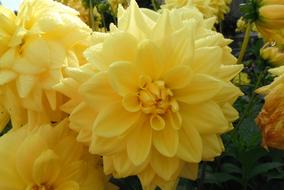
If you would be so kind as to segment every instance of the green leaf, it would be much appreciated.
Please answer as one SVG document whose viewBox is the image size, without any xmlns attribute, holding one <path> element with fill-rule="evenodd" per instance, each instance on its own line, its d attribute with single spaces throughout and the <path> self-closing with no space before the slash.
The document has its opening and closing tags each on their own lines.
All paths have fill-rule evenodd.
<svg viewBox="0 0 284 190">
<path fill-rule="evenodd" d="M 222 183 L 230 181 L 234 181 L 240 183 L 241 183 L 241 182 L 240 178 L 237 177 L 227 173 L 219 172 L 215 172 L 217 173 L 207 173 L 204 181 L 205 183 L 221 185 Z"/>
<path fill-rule="evenodd" d="M 258 175 L 268 172 L 270 170 L 281 167 L 282 165 L 283 167 L 283 163 L 276 162 L 273 162 L 269 163 L 263 163 L 258 165 L 254 168 L 251 171 L 249 175 L 249 179 L 250 179 Z"/>
<path fill-rule="evenodd" d="M 221 169 L 223 172 L 228 173 L 232 173 L 241 174 L 242 172 L 241 168 L 236 165 L 229 163 L 224 163 L 223 165 L 222 163 Z"/>
</svg>

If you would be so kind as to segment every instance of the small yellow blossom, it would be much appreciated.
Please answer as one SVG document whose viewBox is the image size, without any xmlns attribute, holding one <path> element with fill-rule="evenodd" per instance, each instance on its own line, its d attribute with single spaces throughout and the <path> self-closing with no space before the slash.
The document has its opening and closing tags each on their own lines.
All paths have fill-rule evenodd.
<svg viewBox="0 0 284 190">
<path fill-rule="evenodd" d="M 233 83 L 237 85 L 246 85 L 250 84 L 251 81 L 250 80 L 248 74 L 244 72 L 240 72 L 239 75 L 238 75 L 233 79 Z"/>
<path fill-rule="evenodd" d="M 36 123 L 57 122 L 61 120 L 64 116 L 58 108 L 64 100 L 53 90 L 53 86 L 62 80 L 63 76 L 62 72 L 62 68 L 67 66 L 78 67 L 84 60 L 81 54 L 88 45 L 88 39 L 91 31 L 90 28 L 79 19 L 77 11 L 52 0 L 25 0 L 21 5 L 17 15 L 1 6 L 0 19 L 1 23 L 0 30 L 1 41 L 0 50 L 0 90 L 1 104 L 8 112 L 11 116 L 12 122 L 14 127 L 18 127 L 28 122 Z"/>
<path fill-rule="evenodd" d="M 28 190 L 73 190 L 77 189 L 84 190 L 91 190 L 95 189 L 99 190 L 103 190 L 107 181 L 103 173 L 101 157 L 90 155 L 84 145 L 79 144 L 75 139 L 74 133 L 68 129 L 68 122 L 64 121 L 55 127 L 48 125 L 44 125 L 36 127 L 26 126 L 9 132 L 0 138 L 0 155 L 1 163 L 6 163 L 1 165 L 0 172 L 0 189 L 6 190 L 10 189 L 17 190 L 23 189 Z"/>
<path fill-rule="evenodd" d="M 260 49 L 260 55 L 263 59 L 268 61 L 270 63 L 276 66 L 284 65 L 284 52 L 282 47 L 274 46 L 265 45 L 264 47 Z"/>
<path fill-rule="evenodd" d="M 89 145 L 89 152 L 103 156 L 105 173 L 120 177 L 141 174 L 151 167 L 160 182 L 176 181 L 178 176 L 182 176 L 182 169 L 184 165 L 196 166 L 201 160 L 211 160 L 222 153 L 224 148 L 219 135 L 232 129 L 232 122 L 238 118 L 238 112 L 231 106 L 237 97 L 243 94 L 230 81 L 242 70 L 242 65 L 235 65 L 236 60 L 228 46 L 231 41 L 226 39 L 220 34 L 212 30 L 215 20 L 211 18 L 204 20 L 202 15 L 195 7 L 169 10 L 165 10 L 159 13 L 146 9 L 140 9 L 134 0 L 126 10 L 120 7 L 118 13 L 118 26 L 110 25 L 110 33 L 94 33 L 93 45 L 84 53 L 90 64 L 74 70 L 69 75 L 69 81 L 74 81 L 74 86 L 61 82 L 57 90 L 67 95 L 74 91 L 74 95 L 70 95 L 70 109 L 66 110 L 70 113 L 71 128 L 79 132 L 77 139 Z M 76 102 L 79 98 L 81 103 L 74 107 L 71 102 Z M 153 185 L 163 186 L 154 180 Z M 144 187 L 150 185 L 142 181 Z"/>
</svg>

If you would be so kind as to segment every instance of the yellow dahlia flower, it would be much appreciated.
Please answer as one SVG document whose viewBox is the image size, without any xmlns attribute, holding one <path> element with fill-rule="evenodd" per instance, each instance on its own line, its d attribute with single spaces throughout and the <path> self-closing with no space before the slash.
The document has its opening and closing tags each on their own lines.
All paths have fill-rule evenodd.
<svg viewBox="0 0 284 190">
<path fill-rule="evenodd" d="M 281 47 L 273 46 L 269 46 L 265 45 L 264 47 L 260 49 L 260 55 L 263 59 L 268 61 L 270 63 L 276 66 L 279 66 L 284 64 L 284 53 Z"/>
<path fill-rule="evenodd" d="M 284 28 L 283 26 L 284 22 L 283 17 L 284 19 L 284 2 L 280 0 L 258 0 L 256 5 L 252 5 L 258 10 L 254 10 L 256 15 L 254 19 L 253 20 L 255 23 L 258 31 L 266 40 L 271 41 L 276 41 L 283 45 L 284 41 Z"/>
<path fill-rule="evenodd" d="M 81 141 L 90 144 L 90 152 L 104 156 L 104 172 L 120 178 L 145 172 L 150 166 L 161 181 L 176 181 L 180 175 L 184 164 L 196 164 L 203 160 L 211 160 L 223 152 L 223 145 L 219 135 L 231 129 L 231 122 L 238 118 L 238 113 L 231 105 L 242 92 L 229 81 L 241 71 L 243 65 L 234 65 L 236 60 L 231 54 L 228 45 L 231 40 L 225 40 L 222 35 L 211 30 L 214 23 L 214 19 L 203 20 L 202 15 L 194 8 L 187 8 L 159 13 L 146 9 L 140 9 L 133 0 L 127 10 L 120 8 L 118 14 L 118 27 L 112 25 L 110 34 L 94 33 L 94 45 L 87 50 L 85 54 L 88 60 L 96 69 L 78 69 L 76 77 L 70 76 L 77 83 L 70 89 L 70 85 L 61 83 L 59 91 L 67 95 L 75 89 L 79 95 L 69 95 L 70 101 L 82 98 L 82 103 L 71 111 L 70 117 L 72 128 L 79 132 Z M 86 73 L 85 77 L 78 73 Z M 142 181 L 144 186 L 148 185 Z M 89 73 L 93 73 L 90 77 Z"/>
<path fill-rule="evenodd" d="M 214 16 L 217 17 L 217 21 L 220 21 L 224 19 L 224 15 L 230 11 L 229 4 L 230 6 L 231 0 L 165 0 L 165 5 L 162 6 L 165 8 L 171 9 L 174 8 L 179 8 L 189 6 L 194 6 L 198 8 L 200 12 L 204 15 L 205 18 L 209 18 Z"/>
<path fill-rule="evenodd" d="M 11 116 L 14 127 L 23 125 L 28 121 L 34 123 L 48 122 L 52 121 L 56 122 L 61 120 L 63 115 L 57 107 L 63 101 L 52 88 L 63 78 L 62 73 L 62 68 L 66 66 L 77 66 L 85 59 L 80 55 L 88 45 L 88 38 L 91 31 L 78 17 L 78 12 L 60 3 L 49 0 L 25 0 L 20 7 L 17 16 L 3 7 L 1 7 L 0 18 L 1 23 L 0 28 L 0 87 L 1 105 L 8 111 Z"/>
<path fill-rule="evenodd" d="M 85 147 L 77 142 L 72 131 L 68 129 L 66 120 L 64 121 L 54 128 L 49 125 L 44 125 L 31 129 L 30 126 L 25 126 L 19 129 L 9 132 L 0 138 L 0 158 L 2 163 L 0 170 L 0 188 L 4 190 L 62 190 L 73 190 L 77 189 L 84 190 L 92 190 L 94 189 L 103 190 L 106 182 L 102 168 L 102 162 L 99 157 L 90 155 Z"/>
<path fill-rule="evenodd" d="M 284 119 L 283 115 L 284 105 L 284 99 L 283 92 L 284 88 L 284 84 L 282 81 L 282 83 L 273 88 L 265 98 L 265 103 L 263 107 L 256 120 L 261 130 L 262 134 L 262 145 L 266 148 L 270 147 L 272 148 L 276 148 L 284 150 L 284 129 L 283 125 Z"/>
</svg>

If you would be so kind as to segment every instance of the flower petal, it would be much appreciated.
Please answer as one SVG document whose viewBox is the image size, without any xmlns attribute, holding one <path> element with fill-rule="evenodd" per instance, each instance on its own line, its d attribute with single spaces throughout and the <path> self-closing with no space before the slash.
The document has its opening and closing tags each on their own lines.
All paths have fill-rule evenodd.
<svg viewBox="0 0 284 190">
<path fill-rule="evenodd" d="M 163 66 L 162 64 L 158 47 L 152 42 L 149 40 L 143 40 L 138 46 L 137 54 L 136 59 L 136 63 L 139 70 L 141 70 L 144 75 L 149 76 L 153 79 L 151 80 L 155 80 L 159 79 L 160 76 L 163 71 Z"/>
<path fill-rule="evenodd" d="M 106 104 L 107 105 L 113 102 L 121 100 L 120 99 L 120 97 L 116 95 L 116 94 L 112 88 L 109 83 L 109 77 L 107 73 L 105 72 L 101 72 L 96 74 L 86 82 L 82 84 L 79 90 L 80 94 L 84 97 L 85 101 L 95 110 L 99 110 L 104 108 Z"/>
<path fill-rule="evenodd" d="M 133 63 L 125 62 L 116 62 L 112 64 L 109 69 L 109 75 L 111 84 L 113 88 L 117 93 L 121 95 L 125 95 L 130 93 L 134 93 L 137 91 L 138 87 L 138 80 L 139 74 L 136 69 L 134 64 Z"/>
<path fill-rule="evenodd" d="M 183 126 L 179 131 L 179 145 L 177 154 L 179 158 L 188 162 L 195 163 L 197 163 L 201 161 L 202 149 L 202 143 L 200 135 L 197 130 L 193 127 L 185 125 L 183 125 Z"/>
<path fill-rule="evenodd" d="M 135 129 L 129 134 L 129 138 L 127 144 L 127 151 L 129 158 L 133 163 L 135 166 L 140 165 L 145 161 L 149 154 L 151 149 L 152 143 L 152 130 L 148 123 L 149 121 L 145 120 L 147 121 L 142 122 L 136 126 L 135 125 Z"/>
<path fill-rule="evenodd" d="M 222 87 L 222 82 L 210 76 L 201 74 L 196 74 L 198 75 L 194 76 L 192 80 L 185 88 L 176 90 L 174 91 L 174 95 L 177 100 L 190 104 L 195 104 L 206 101 L 212 98 L 220 91 Z"/>
<path fill-rule="evenodd" d="M 219 105 L 212 101 L 211 101 L 196 105 L 182 105 L 181 108 L 180 112 L 182 116 L 184 126 L 190 127 L 194 127 L 198 132 L 203 134 L 220 133 L 226 131 L 228 127 L 228 122 L 225 117 Z"/>
<path fill-rule="evenodd" d="M 65 182 L 64 182 L 57 187 L 56 190 L 79 190 L 80 188 L 79 184 L 77 182 L 73 181 L 67 181 Z"/>
<path fill-rule="evenodd" d="M 156 173 L 159 176 L 165 180 L 170 180 L 175 173 L 176 173 L 179 168 L 180 164 L 180 159 L 175 157 L 171 158 L 166 157 L 161 155 L 161 154 L 156 151 L 152 151 L 151 163 L 150 161 L 150 163 L 153 169 Z"/>
<path fill-rule="evenodd" d="M 190 67 L 185 65 L 179 65 L 175 67 L 174 67 L 166 73 L 164 77 L 163 77 L 166 84 L 170 89 L 177 89 L 184 88 L 190 81 L 192 77 L 192 71 Z"/>
<path fill-rule="evenodd" d="M 196 50 L 195 51 L 194 58 L 192 63 L 191 66 L 195 73 L 213 74 L 214 73 L 220 68 L 222 55 L 222 50 L 220 47 L 216 46 L 214 47 L 203 47 Z"/>
<path fill-rule="evenodd" d="M 176 129 L 172 128 L 171 124 L 169 122 L 171 121 L 167 121 L 168 119 L 166 120 L 166 124 L 165 128 L 159 131 L 154 131 L 153 136 L 153 143 L 157 150 L 158 151 L 164 156 L 169 157 L 173 157 L 176 153 L 177 152 L 179 139 L 178 132 Z"/>
<path fill-rule="evenodd" d="M 121 135 L 134 125 L 139 119 L 140 117 L 140 113 L 134 113 L 128 112 L 124 109 L 120 103 L 116 103 L 106 106 L 106 108 L 99 112 L 93 127 L 93 131 L 96 135 L 104 137 L 113 137 Z"/>
<path fill-rule="evenodd" d="M 214 158 L 221 155 L 221 154 L 224 150 L 224 146 L 220 137 L 216 135 L 208 135 L 206 136 L 202 136 L 203 150 L 202 155 L 202 159 L 207 161 L 211 161 L 215 159 Z"/>
<path fill-rule="evenodd" d="M 159 115 L 151 115 L 150 118 L 150 124 L 151 128 L 157 131 L 159 131 L 163 129 L 164 129 L 165 125 L 165 122 L 163 118 Z"/>
<path fill-rule="evenodd" d="M 3 85 L 11 81 L 17 77 L 17 74 L 15 72 L 7 70 L 1 70 L 0 73 L 0 85 Z"/>
<path fill-rule="evenodd" d="M 55 154 L 56 153 L 52 150 L 49 149 L 45 151 L 41 153 L 41 154 L 35 161 L 33 167 L 33 178 L 35 181 L 37 185 L 39 185 L 43 183 L 47 183 L 51 184 L 55 182 L 56 179 L 60 172 L 60 166 L 59 157 Z"/>
</svg>

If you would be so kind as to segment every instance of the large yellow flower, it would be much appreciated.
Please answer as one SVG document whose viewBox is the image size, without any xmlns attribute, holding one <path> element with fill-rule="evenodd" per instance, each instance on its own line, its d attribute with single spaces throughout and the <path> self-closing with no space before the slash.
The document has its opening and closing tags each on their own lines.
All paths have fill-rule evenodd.
<svg viewBox="0 0 284 190">
<path fill-rule="evenodd" d="M 165 0 L 165 5 L 163 5 L 164 8 L 168 8 L 170 9 L 175 8 L 179 8 L 187 6 L 194 6 L 198 8 L 200 12 L 204 15 L 205 18 L 209 18 L 214 16 L 217 17 L 217 21 L 220 21 L 224 19 L 224 15 L 230 11 L 229 4 L 230 6 L 231 0 Z"/>
<path fill-rule="evenodd" d="M 0 188 L 4 190 L 62 190 L 92 190 L 94 189 L 103 190 L 106 182 L 106 179 L 103 173 L 102 162 L 98 156 L 93 156 L 89 154 L 87 148 L 75 141 L 74 132 L 68 129 L 66 120 L 55 127 L 51 127 L 50 125 L 44 125 L 31 129 L 30 126 L 26 126 L 11 132 L 9 132 L 0 138 L 0 159 L 2 163 L 0 170 Z"/>
<path fill-rule="evenodd" d="M 242 92 L 229 81 L 242 69 L 242 65 L 234 65 L 236 59 L 231 55 L 229 46 L 230 40 L 224 39 L 222 35 L 211 30 L 215 19 L 203 20 L 203 15 L 194 8 L 187 8 L 169 11 L 165 10 L 160 14 L 147 9 L 140 9 L 133 0 L 127 10 L 119 9 L 118 16 L 118 27 L 111 25 L 111 32 L 107 34 L 95 33 L 94 39 L 95 44 L 87 50 L 85 54 L 90 64 L 97 69 L 73 69 L 69 81 L 77 85 L 71 85 L 63 82 L 56 88 L 71 98 L 70 103 L 82 99 L 80 105 L 68 111 L 72 128 L 79 132 L 78 139 L 90 145 L 90 152 L 103 155 L 105 173 L 120 177 L 142 174 L 151 170 L 157 177 L 158 181 L 175 181 L 181 174 L 183 167 L 189 163 L 195 165 L 202 160 L 211 160 L 223 152 L 223 145 L 219 135 L 231 129 L 231 122 L 238 118 L 238 113 L 231 105 Z M 151 186 L 161 185 L 150 178 Z M 142 181 L 144 187 L 149 185 Z"/>
<path fill-rule="evenodd" d="M 63 78 L 62 73 L 62 68 L 66 66 L 78 66 L 84 59 L 81 54 L 87 46 L 90 29 L 78 17 L 78 12 L 66 6 L 51 0 L 25 0 L 20 7 L 17 16 L 13 13 L 1 6 L 0 21 L 0 86 L 1 105 L 11 114 L 13 126 L 18 127 L 28 122 L 37 123 L 55 121 L 60 121 L 64 115 L 58 110 L 58 106 L 64 100 L 56 94 L 52 87 L 59 82 Z"/>
</svg>

